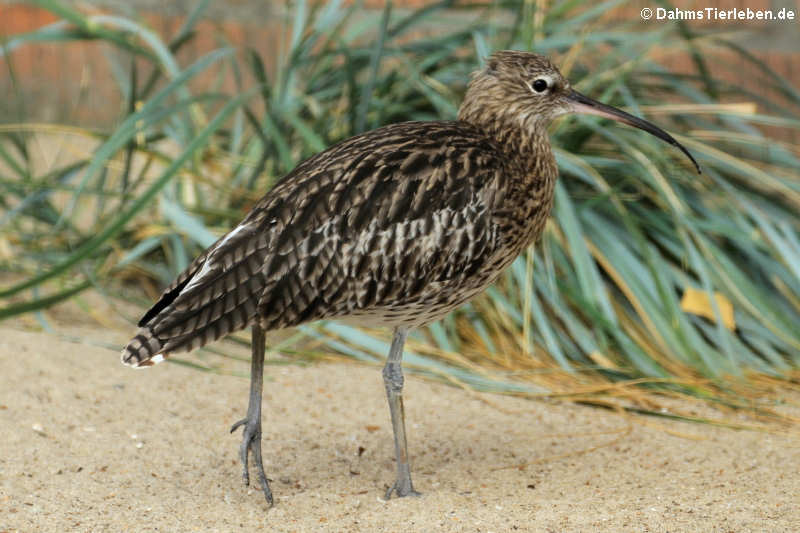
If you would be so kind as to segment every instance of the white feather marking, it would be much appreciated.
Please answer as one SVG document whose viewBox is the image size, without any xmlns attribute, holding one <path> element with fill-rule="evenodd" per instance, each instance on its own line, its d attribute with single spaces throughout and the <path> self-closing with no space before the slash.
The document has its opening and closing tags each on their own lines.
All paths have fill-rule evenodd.
<svg viewBox="0 0 800 533">
<path fill-rule="evenodd" d="M 209 253 L 201 268 L 196 274 L 192 276 L 191 280 L 180 293 L 182 294 L 190 290 L 195 286 L 199 284 L 210 271 L 216 263 L 214 259 L 214 253 L 218 250 L 236 235 L 244 231 L 248 231 L 252 227 L 248 224 L 243 224 L 236 227 L 223 238 Z"/>
<path fill-rule="evenodd" d="M 202 268 L 191 278 L 191 282 L 185 286 L 181 293 L 182 294 L 190 290 L 195 286 L 199 284 L 203 277 L 210 271 L 212 262 L 210 254 L 209 255 L 204 262 Z"/>
<path fill-rule="evenodd" d="M 128 366 L 137 370 L 141 370 L 146 369 L 165 360 L 167 358 L 162 354 L 158 354 L 150 358 L 143 361 L 127 361 L 123 359 L 127 353 L 123 351 L 123 358 L 122 363 L 127 366 Z"/>
<path fill-rule="evenodd" d="M 224 237 L 215 248 L 216 250 L 223 246 L 227 242 L 233 238 L 236 235 L 242 232 L 250 229 L 250 224 L 241 224 L 235 228 Z"/>
</svg>

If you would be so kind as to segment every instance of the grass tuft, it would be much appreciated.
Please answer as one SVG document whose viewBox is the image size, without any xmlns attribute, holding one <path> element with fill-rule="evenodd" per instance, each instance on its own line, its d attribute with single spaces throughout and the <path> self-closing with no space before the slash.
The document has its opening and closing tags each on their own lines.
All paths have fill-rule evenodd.
<svg viewBox="0 0 800 533">
<path fill-rule="evenodd" d="M 458 4 L 443 1 L 415 11 L 392 7 L 370 12 L 337 3 L 297 3 L 286 17 L 280 48 L 269 58 L 250 48 L 239 55 L 224 47 L 189 61 L 179 52 L 192 42 L 206 2 L 201 2 L 174 35 L 160 35 L 142 22 L 114 15 L 88 15 L 57 0 L 37 2 L 62 20 L 5 41 L 1 49 L 14 84 L 13 57 L 19 48 L 80 40 L 106 45 L 125 106 L 115 128 L 89 129 L 63 124 L 18 123 L 0 126 L 0 260 L 15 281 L 0 288 L 0 319 L 38 311 L 95 286 L 110 298 L 146 300 L 130 286 L 149 287 L 149 297 L 176 276 L 200 250 L 233 225 L 273 182 L 307 156 L 355 133 L 395 121 L 453 119 L 470 73 L 490 51 L 503 48 L 530 49 L 553 56 L 580 91 L 660 122 L 694 153 L 704 169 L 699 177 L 678 152 L 637 131 L 580 116 L 560 121 L 551 132 L 561 173 L 553 215 L 541 245 L 521 256 L 494 287 L 444 320 L 412 335 L 406 358 L 408 365 L 431 377 L 479 391 L 561 399 L 696 422 L 747 426 L 668 409 L 673 397 L 694 398 L 727 414 L 748 410 L 753 424 L 796 421 L 774 405 L 783 387 L 798 388 L 800 352 L 800 150 L 788 140 L 800 130 L 800 91 L 741 46 L 719 38 L 699 38 L 684 26 L 633 27 L 605 22 L 604 13 L 621 3 L 614 0 L 589 9 L 573 1 L 558 2 L 545 13 L 529 2 Z M 388 352 L 388 334 L 323 323 L 303 328 L 294 346 L 307 355 L 324 351 L 374 364 Z M 755 94 L 715 76 L 709 59 L 720 46 L 758 68 L 770 93 Z M 695 73 L 679 74 L 666 69 L 662 59 L 689 52 Z M 236 90 L 223 91 L 225 76 L 233 76 Z M 186 359 L 182 363 L 209 369 Z"/>
</svg>

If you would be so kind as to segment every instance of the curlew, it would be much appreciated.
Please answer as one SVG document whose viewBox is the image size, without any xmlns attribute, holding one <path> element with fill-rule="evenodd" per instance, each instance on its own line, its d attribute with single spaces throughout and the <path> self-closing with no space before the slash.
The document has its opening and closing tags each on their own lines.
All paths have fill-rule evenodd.
<svg viewBox="0 0 800 533">
<path fill-rule="evenodd" d="M 202 253 L 168 288 L 139 322 L 139 331 L 122 352 L 122 362 L 135 367 L 151 366 L 174 352 L 191 350 L 237 330 L 252 326 L 251 383 L 247 415 L 230 429 L 244 428 L 240 451 L 244 483 L 249 484 L 248 458 L 252 452 L 259 483 L 270 506 L 273 500 L 261 457 L 261 413 L 265 332 L 320 319 L 346 319 L 393 328 L 393 338 L 383 373 L 394 435 L 397 475 L 384 497 L 417 495 L 411 480 L 404 423 L 402 353 L 408 331 L 435 321 L 488 287 L 515 258 L 541 235 L 553 202 L 557 168 L 547 135 L 547 125 L 556 117 L 570 113 L 596 114 L 637 127 L 679 148 L 701 170 L 687 150 L 658 126 L 577 93 L 548 59 L 530 52 L 503 51 L 493 54 L 473 76 L 455 121 L 395 123 L 348 139 L 300 163 L 254 206 L 241 223 Z"/>
</svg>

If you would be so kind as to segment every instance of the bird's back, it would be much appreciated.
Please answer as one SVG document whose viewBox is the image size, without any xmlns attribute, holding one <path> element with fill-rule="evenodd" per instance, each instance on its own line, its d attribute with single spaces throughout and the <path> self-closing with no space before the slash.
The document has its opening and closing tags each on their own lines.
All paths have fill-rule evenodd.
<svg viewBox="0 0 800 533">
<path fill-rule="evenodd" d="M 533 236 L 520 231 L 533 196 L 525 196 L 524 170 L 514 166 L 500 146 L 479 130 L 463 122 L 414 122 L 391 125 L 348 139 L 301 163 L 260 200 L 240 224 L 206 250 L 171 284 L 139 323 L 140 331 L 123 352 L 123 361 L 138 367 L 161 360 L 154 356 L 197 347 L 257 321 L 266 329 L 278 329 L 317 319 L 350 317 L 373 323 L 419 325 L 435 320 L 485 287 Z"/>
</svg>

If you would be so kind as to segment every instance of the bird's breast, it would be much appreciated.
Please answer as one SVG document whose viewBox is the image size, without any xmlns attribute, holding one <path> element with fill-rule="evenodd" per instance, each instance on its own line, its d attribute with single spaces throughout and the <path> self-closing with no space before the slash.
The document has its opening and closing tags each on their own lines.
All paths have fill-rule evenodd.
<svg viewBox="0 0 800 533">
<path fill-rule="evenodd" d="M 557 168 L 552 153 L 548 150 L 529 160 L 524 160 L 517 172 L 508 178 L 508 189 L 504 195 L 504 201 L 495 208 L 493 221 L 500 236 L 499 245 L 503 249 L 497 251 L 501 255 L 509 255 L 515 257 L 541 237 L 553 205 Z"/>
</svg>

